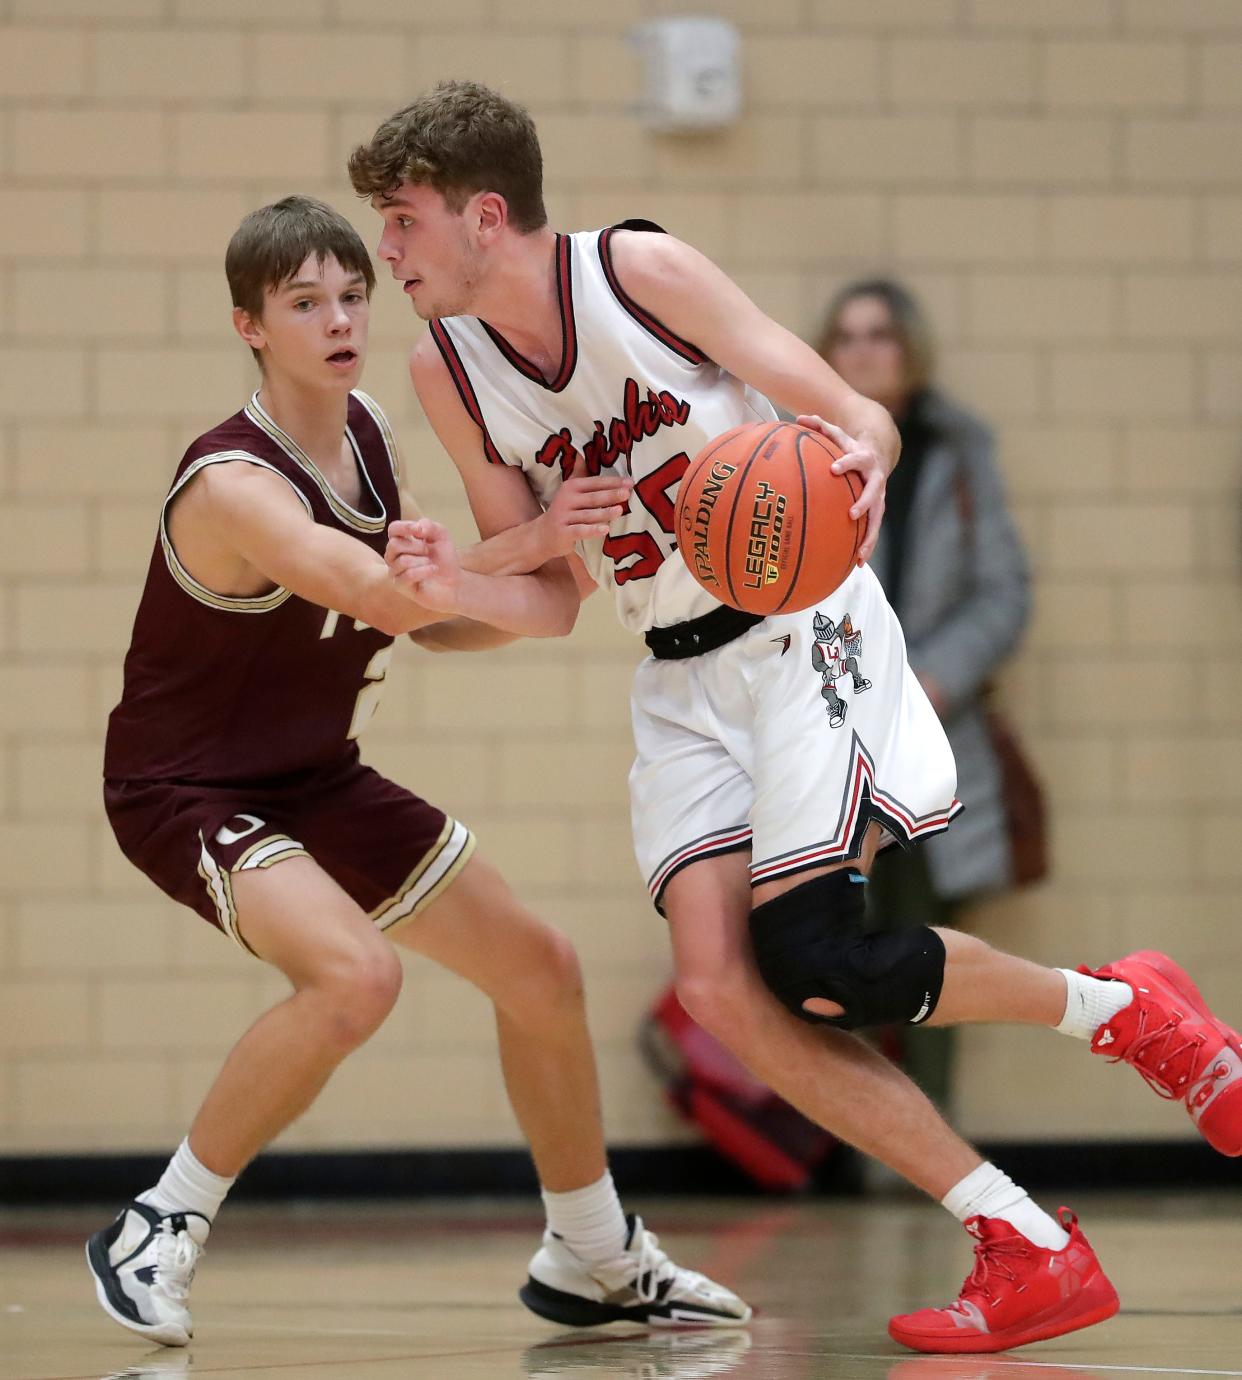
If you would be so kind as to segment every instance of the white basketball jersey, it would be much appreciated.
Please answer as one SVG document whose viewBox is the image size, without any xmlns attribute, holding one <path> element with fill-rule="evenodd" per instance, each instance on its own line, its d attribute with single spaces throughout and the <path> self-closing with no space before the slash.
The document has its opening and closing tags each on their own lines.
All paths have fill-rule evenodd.
<svg viewBox="0 0 1242 1380">
<path fill-rule="evenodd" d="M 468 413 L 481 429 L 488 461 L 522 468 L 545 509 L 581 456 L 592 476 L 604 471 L 633 476 L 635 486 L 628 510 L 612 523 L 608 536 L 579 543 L 579 553 L 595 582 L 612 589 L 622 623 L 633 632 L 683 622 L 719 605 L 691 576 L 675 547 L 674 516 L 677 487 L 690 460 L 715 436 L 739 424 L 775 418 L 769 400 L 718 366 L 627 297 L 612 268 L 609 245 L 613 229 L 557 236 L 558 289 L 562 324 L 562 363 L 551 381 L 486 323 L 465 315 L 431 322 L 431 330 Z"/>
</svg>

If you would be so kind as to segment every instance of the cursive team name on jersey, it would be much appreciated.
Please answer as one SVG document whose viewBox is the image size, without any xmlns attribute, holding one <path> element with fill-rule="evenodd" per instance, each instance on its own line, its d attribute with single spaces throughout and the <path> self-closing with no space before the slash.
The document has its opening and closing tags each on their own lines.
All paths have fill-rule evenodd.
<svg viewBox="0 0 1242 1380">
<path fill-rule="evenodd" d="M 632 378 L 626 378 L 621 415 L 613 417 L 607 425 L 601 420 L 595 420 L 593 434 L 583 445 L 581 453 L 590 476 L 597 476 L 602 469 L 614 465 L 620 456 L 628 458 L 637 442 L 656 433 L 663 426 L 673 427 L 685 424 L 691 412 L 691 405 L 668 391 L 647 389 L 645 399 L 640 398 L 640 385 Z M 547 466 L 559 465 L 562 479 L 569 478 L 579 457 L 569 429 L 563 428 L 549 436 L 536 453 L 536 463 Z"/>
</svg>

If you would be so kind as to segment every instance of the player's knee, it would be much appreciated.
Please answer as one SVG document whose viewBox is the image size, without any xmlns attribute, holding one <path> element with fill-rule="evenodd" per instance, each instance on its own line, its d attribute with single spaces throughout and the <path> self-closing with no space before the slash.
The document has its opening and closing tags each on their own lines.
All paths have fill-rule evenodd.
<svg viewBox="0 0 1242 1380">
<path fill-rule="evenodd" d="M 346 1052 L 358 1047 L 375 1033 L 395 1005 L 402 986 L 403 972 L 399 958 L 386 942 L 357 947 L 335 957 L 317 984 L 320 997 L 319 1008 L 323 1016 L 328 1041 Z"/>
<path fill-rule="evenodd" d="M 934 1011 L 944 978 L 945 950 L 939 935 L 928 927 L 866 933 L 864 891 L 861 876 L 850 869 L 841 869 L 815 878 L 753 909 L 750 927 L 757 965 L 766 985 L 791 1012 L 803 1020 L 850 1029 L 886 1023 L 921 1023 Z M 814 998 L 837 1004 L 843 1014 L 830 1016 L 806 1010 L 804 1003 Z"/>
<path fill-rule="evenodd" d="M 540 967 L 543 980 L 547 987 L 547 999 L 558 1004 L 574 1003 L 581 1000 L 583 995 L 583 979 L 581 966 L 576 949 L 569 937 L 551 926 L 544 926 L 540 957 Z"/>
<path fill-rule="evenodd" d="M 556 1018 L 568 1008 L 581 1005 L 583 998 L 583 980 L 580 962 L 575 948 L 568 936 L 551 926 L 528 916 L 523 931 L 524 939 L 520 954 L 514 954 L 503 989 L 492 994 L 498 1006 L 525 1023 Z"/>
<path fill-rule="evenodd" d="M 700 972 L 679 974 L 675 988 L 679 1002 L 697 1025 L 722 1042 L 731 1046 L 744 1024 L 747 1005 L 742 985 L 726 975 Z"/>
</svg>

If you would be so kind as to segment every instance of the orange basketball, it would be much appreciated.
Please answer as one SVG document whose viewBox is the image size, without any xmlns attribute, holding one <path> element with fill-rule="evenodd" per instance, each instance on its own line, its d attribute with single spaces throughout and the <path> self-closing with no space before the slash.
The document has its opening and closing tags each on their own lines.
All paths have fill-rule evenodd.
<svg viewBox="0 0 1242 1380">
<path fill-rule="evenodd" d="M 760 615 L 799 611 L 822 601 L 842 583 L 854 567 L 867 523 L 850 517 L 849 510 L 863 489 L 856 473 L 833 474 L 830 466 L 842 451 L 822 433 L 791 423 L 763 422 L 735 427 L 712 440 L 689 465 L 679 485 L 675 531 L 684 562 L 698 582 L 723 603 Z"/>
</svg>

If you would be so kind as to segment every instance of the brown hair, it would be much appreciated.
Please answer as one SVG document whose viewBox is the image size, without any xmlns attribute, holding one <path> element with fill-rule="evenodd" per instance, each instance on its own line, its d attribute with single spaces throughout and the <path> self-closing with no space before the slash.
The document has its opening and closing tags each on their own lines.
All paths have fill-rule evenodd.
<svg viewBox="0 0 1242 1380">
<path fill-rule="evenodd" d="M 879 278 L 852 282 L 839 290 L 829 306 L 816 349 L 826 359 L 835 347 L 844 308 L 859 298 L 875 298 L 884 303 L 892 320 L 894 333 L 903 355 L 906 388 L 912 394 L 930 386 L 935 368 L 935 347 L 930 325 L 917 299 L 902 285 L 890 279 Z"/>
<path fill-rule="evenodd" d="M 444 81 L 383 122 L 368 144 L 356 146 L 347 164 L 354 191 L 362 198 L 391 195 L 403 182 L 429 185 L 441 194 L 453 212 L 460 212 L 472 194 L 490 190 L 505 197 L 512 226 L 527 234 L 547 224 L 542 188 L 542 157 L 534 124 L 526 109 L 478 82 Z"/>
<path fill-rule="evenodd" d="M 363 275 L 369 298 L 377 281 L 371 259 L 358 233 L 340 213 L 325 203 L 306 196 L 293 195 L 247 214 L 230 240 L 225 257 L 225 269 L 233 304 L 255 319 L 261 319 L 265 293 L 290 279 L 309 255 L 314 254 L 321 266 L 328 257 L 335 258 L 342 268 Z"/>
</svg>

